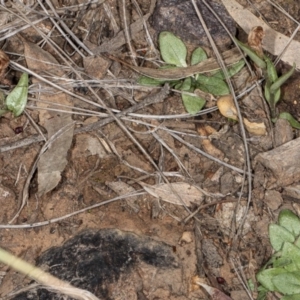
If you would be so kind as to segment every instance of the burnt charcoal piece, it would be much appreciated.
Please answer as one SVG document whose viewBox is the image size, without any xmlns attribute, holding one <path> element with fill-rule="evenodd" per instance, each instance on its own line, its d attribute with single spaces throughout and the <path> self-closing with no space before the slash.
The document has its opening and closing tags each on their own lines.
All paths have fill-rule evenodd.
<svg viewBox="0 0 300 300">
<path fill-rule="evenodd" d="M 180 37 L 183 41 L 202 46 L 210 46 L 210 45 L 200 21 L 190 0 L 159 0 L 153 13 L 151 24 L 158 34 L 162 31 L 169 31 Z M 223 27 L 212 13 L 201 0 L 197 0 L 197 5 L 216 44 L 223 50 L 231 44 L 231 39 Z M 207 2 L 227 27 L 233 36 L 235 35 L 236 31 L 235 23 L 222 4 L 215 0 L 207 1 Z"/>
<path fill-rule="evenodd" d="M 132 272 L 139 261 L 146 263 L 159 268 L 177 268 L 178 264 L 172 250 L 172 247 L 160 242 L 155 241 L 147 237 L 139 236 L 135 234 L 115 229 L 106 229 L 97 231 L 89 230 L 81 233 L 68 241 L 60 247 L 51 248 L 41 255 L 38 261 L 38 265 L 48 269 L 51 274 L 70 283 L 76 287 L 88 290 L 100 298 L 110 300 L 109 293 L 107 286 L 112 283 L 116 282 L 120 277 L 120 275 Z M 47 300 L 70 299 L 61 295 L 51 293 L 44 289 L 32 290 L 26 293 L 19 294 L 14 300 Z"/>
</svg>

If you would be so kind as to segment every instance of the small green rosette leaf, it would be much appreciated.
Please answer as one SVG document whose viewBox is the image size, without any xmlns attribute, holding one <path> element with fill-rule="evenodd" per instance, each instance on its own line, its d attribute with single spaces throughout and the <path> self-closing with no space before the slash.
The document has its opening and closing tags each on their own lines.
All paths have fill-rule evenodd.
<svg viewBox="0 0 300 300">
<path fill-rule="evenodd" d="M 300 234 L 300 221 L 297 215 L 294 214 L 291 210 L 287 209 L 283 209 L 282 211 L 281 209 L 278 219 L 278 224 L 294 234 L 295 238 L 296 237 Z"/>
<path fill-rule="evenodd" d="M 273 277 L 272 281 L 276 290 L 286 295 L 291 295 L 295 294 L 300 293 L 300 271 L 295 271 L 297 272 L 292 272 L 279 274 Z"/>
<path fill-rule="evenodd" d="M 191 59 L 191 65 L 194 65 L 199 63 L 207 59 L 208 58 L 206 53 L 204 49 L 200 47 L 199 47 L 195 49 L 192 54 Z"/>
<path fill-rule="evenodd" d="M 182 100 L 185 108 L 187 112 L 191 114 L 195 114 L 201 110 L 204 106 L 206 102 L 205 99 L 202 98 L 197 96 L 194 96 L 186 94 L 182 94 Z"/>
<path fill-rule="evenodd" d="M 289 242 L 293 243 L 295 239 L 294 235 L 289 231 L 283 227 L 279 225 L 275 224 L 270 224 L 269 228 L 269 232 L 270 242 L 275 251 L 279 251 L 282 247 L 284 242 Z"/>
<path fill-rule="evenodd" d="M 269 291 L 265 288 L 263 286 L 259 286 L 257 290 L 258 292 L 257 300 L 266 300 L 267 294 Z"/>
<path fill-rule="evenodd" d="M 228 72 L 229 78 L 233 76 L 239 72 L 241 71 L 245 64 L 245 62 L 244 60 L 240 60 L 240 61 L 236 63 L 230 67 L 228 68 Z M 220 70 L 215 73 L 214 73 L 212 77 L 218 78 L 224 80 L 226 77 L 223 71 L 221 70 Z"/>
<path fill-rule="evenodd" d="M 273 262 L 273 267 L 276 268 L 284 268 L 289 267 L 292 263 L 293 265 L 293 262 L 291 258 L 287 257 L 281 257 L 277 259 Z"/>
<path fill-rule="evenodd" d="M 289 295 L 284 296 L 280 299 L 283 300 L 299 300 L 300 298 L 300 292 L 299 294 Z"/>
<path fill-rule="evenodd" d="M 151 78 L 143 75 L 139 77 L 137 81 L 139 84 L 149 86 L 159 86 L 165 83 L 166 82 L 165 80 L 161 80 L 153 78 Z"/>
<path fill-rule="evenodd" d="M 230 91 L 227 85 L 222 79 L 216 78 L 214 76 L 210 77 L 200 74 L 199 73 L 196 82 L 196 86 L 200 89 L 206 92 L 217 96 L 221 96 L 230 94 Z"/>
<path fill-rule="evenodd" d="M 285 274 L 288 272 L 283 268 L 273 268 L 271 269 L 266 269 L 259 272 L 258 273 L 256 276 L 256 277 L 260 284 L 264 286 L 267 290 L 271 291 L 275 291 L 277 290 L 273 282 L 273 278 L 278 275 L 281 274 Z"/>
<path fill-rule="evenodd" d="M 292 262 L 284 267 L 286 270 L 290 272 L 295 271 L 299 271 L 300 269 L 300 248 L 289 242 L 285 242 L 283 245 L 282 250 L 282 258 L 290 259 Z"/>
<path fill-rule="evenodd" d="M 204 106 L 206 102 L 204 99 L 198 96 L 194 96 L 187 94 L 182 93 L 182 100 L 185 108 L 187 112 L 191 114 L 195 114 L 201 110 Z M 180 89 L 183 91 L 192 92 L 193 90 L 192 83 L 192 79 L 191 77 L 187 77 L 183 82 Z"/>
<path fill-rule="evenodd" d="M 28 75 L 27 73 L 23 73 L 19 80 L 18 84 L 16 86 L 10 93 L 6 98 L 6 105 L 9 110 L 13 113 L 15 117 L 21 115 L 24 110 L 27 103 L 28 91 Z"/>
<path fill-rule="evenodd" d="M 191 77 L 187 77 L 189 78 L 185 78 L 180 88 L 183 91 L 190 91 L 192 86 L 192 81 Z"/>
<path fill-rule="evenodd" d="M 186 47 L 182 40 L 177 37 L 173 34 L 169 32 L 165 31 L 164 31 L 160 33 L 159 38 L 159 45 L 160 51 L 162 58 L 166 63 L 175 65 L 179 67 L 187 67 L 186 61 L 187 51 Z"/>
</svg>

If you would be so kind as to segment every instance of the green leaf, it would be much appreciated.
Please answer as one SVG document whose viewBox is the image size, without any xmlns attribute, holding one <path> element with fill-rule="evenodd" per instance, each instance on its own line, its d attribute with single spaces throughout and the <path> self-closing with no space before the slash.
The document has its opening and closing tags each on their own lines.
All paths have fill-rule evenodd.
<svg viewBox="0 0 300 300">
<path fill-rule="evenodd" d="M 15 117 L 21 115 L 25 108 L 27 102 L 28 90 L 28 75 L 27 73 L 23 73 L 19 80 L 18 84 L 16 86 L 10 93 L 6 98 L 6 104 L 8 109 L 13 112 Z"/>
<path fill-rule="evenodd" d="M 138 78 L 137 82 L 142 85 L 153 86 L 159 86 L 165 83 L 166 81 L 167 80 L 162 80 L 151 78 L 143 75 Z"/>
<path fill-rule="evenodd" d="M 187 112 L 191 114 L 195 114 L 201 110 L 204 106 L 206 102 L 203 98 L 197 96 L 193 96 L 186 94 L 182 94 L 182 98 L 184 106 Z"/>
<path fill-rule="evenodd" d="M 271 99 L 271 95 L 270 90 L 271 83 L 267 78 L 266 83 L 264 89 L 264 95 L 267 102 L 270 103 Z"/>
<path fill-rule="evenodd" d="M 272 83 L 274 83 L 278 78 L 277 72 L 273 63 L 269 58 L 270 57 L 265 56 L 265 61 L 267 65 L 267 72 L 268 80 Z"/>
<path fill-rule="evenodd" d="M 300 292 L 299 294 L 289 295 L 284 296 L 280 299 L 283 300 L 299 300 L 300 298 Z"/>
<path fill-rule="evenodd" d="M 191 59 L 191 65 L 194 65 L 199 63 L 207 59 L 207 55 L 204 49 L 200 47 L 199 47 L 195 49 L 192 54 Z"/>
<path fill-rule="evenodd" d="M 298 247 L 299 249 L 300 247 L 300 237 L 298 237 L 294 243 L 294 245 Z"/>
<path fill-rule="evenodd" d="M 272 281 L 277 291 L 278 291 L 286 295 L 290 295 L 298 293 L 300 293 L 300 271 L 296 271 L 296 272 L 285 273 L 279 274 L 273 277 Z"/>
<path fill-rule="evenodd" d="M 186 47 L 182 41 L 182 40 L 177 37 L 173 34 L 169 32 L 165 31 L 164 31 L 160 33 L 159 38 L 159 42 L 160 52 L 162 57 L 165 62 L 171 64 L 175 65 L 179 67 L 187 67 L 186 60 L 187 51 Z"/>
<path fill-rule="evenodd" d="M 255 286 L 252 279 L 249 279 L 247 283 L 247 287 L 248 287 L 250 291 L 255 291 Z"/>
<path fill-rule="evenodd" d="M 185 78 L 180 88 L 183 91 L 191 91 L 192 80 L 191 77 L 187 77 L 189 78 Z"/>
<path fill-rule="evenodd" d="M 279 118 L 287 120 L 293 128 L 300 129 L 300 124 L 291 114 L 286 112 L 282 112 L 281 114 L 280 112 Z"/>
<path fill-rule="evenodd" d="M 282 84 L 284 84 L 293 73 L 295 69 L 296 65 L 294 62 L 293 66 L 290 71 L 289 71 L 277 79 L 270 87 L 270 91 L 271 93 L 275 93 L 277 89 L 278 90 Z"/>
<path fill-rule="evenodd" d="M 240 60 L 240 61 L 236 63 L 230 67 L 228 68 L 228 72 L 229 78 L 233 76 L 239 72 L 244 66 L 245 65 L 245 61 L 244 60 Z M 218 71 L 211 76 L 217 78 L 224 80 L 226 77 L 223 71 L 221 70 Z"/>
<path fill-rule="evenodd" d="M 250 58 L 258 67 L 262 69 L 266 69 L 267 67 L 265 61 L 260 58 L 252 49 L 241 42 L 235 38 L 234 39 L 235 41 L 238 45 Z"/>
<path fill-rule="evenodd" d="M 259 286 L 258 289 L 258 293 L 259 291 L 257 298 L 257 300 L 265 300 L 268 292 L 268 290 L 262 286 Z"/>
<path fill-rule="evenodd" d="M 281 93 L 281 89 L 280 88 L 276 90 L 274 96 L 275 105 L 280 99 Z"/>
<path fill-rule="evenodd" d="M 293 234 L 289 231 L 283 227 L 279 225 L 275 224 L 270 224 L 269 227 L 269 232 L 270 242 L 275 251 L 279 251 L 282 247 L 284 242 L 289 242 L 293 243 L 295 239 Z"/>
<path fill-rule="evenodd" d="M 273 267 L 276 268 L 285 268 L 293 263 L 292 259 L 288 257 L 281 257 L 277 259 L 273 262 Z"/>
<path fill-rule="evenodd" d="M 296 237 L 300 234 L 300 221 L 297 215 L 294 214 L 291 210 L 287 209 L 283 209 L 282 211 L 281 209 L 278 219 L 278 224 L 294 234 L 295 238 Z"/>
<path fill-rule="evenodd" d="M 213 77 L 210 77 L 200 74 L 199 73 L 196 82 L 196 86 L 200 89 L 208 93 L 218 96 L 226 95 L 230 94 L 230 91 L 226 83 L 221 79 Z"/>
<path fill-rule="evenodd" d="M 258 272 L 256 276 L 260 284 L 264 286 L 267 290 L 272 291 L 276 291 L 276 288 L 273 282 L 273 279 L 276 275 L 281 274 L 285 274 L 288 272 L 283 268 L 271 268 L 273 269 L 268 269 L 261 271 Z"/>
<path fill-rule="evenodd" d="M 183 81 L 180 81 L 175 84 L 177 85 L 174 85 L 174 89 L 179 90 L 181 90 L 181 86 L 182 88 Z"/>
<path fill-rule="evenodd" d="M 292 263 L 284 267 L 286 270 L 291 271 L 299 271 L 300 269 L 300 248 L 289 242 L 284 242 L 282 249 L 282 258 L 287 258 L 292 260 Z"/>
</svg>

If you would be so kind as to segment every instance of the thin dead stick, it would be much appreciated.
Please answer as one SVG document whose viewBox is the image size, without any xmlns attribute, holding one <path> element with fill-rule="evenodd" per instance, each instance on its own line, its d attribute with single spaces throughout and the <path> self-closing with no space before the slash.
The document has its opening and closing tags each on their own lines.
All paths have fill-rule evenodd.
<svg viewBox="0 0 300 300">
<path fill-rule="evenodd" d="M 116 36 L 106 43 L 101 44 L 100 46 L 94 49 L 93 50 L 94 55 L 98 55 L 104 52 L 111 52 L 119 48 L 125 44 L 126 42 L 125 35 L 124 31 L 122 31 Z M 143 26 L 143 22 L 147 20 L 150 16 L 150 14 L 148 13 L 130 25 L 129 28 L 131 34 L 131 38 L 132 38 L 137 35 L 136 34 L 142 30 Z"/>
<path fill-rule="evenodd" d="M 56 18 L 60 20 L 60 24 L 65 31 L 76 41 L 76 43 L 90 55 L 93 55 L 92 51 L 83 43 L 79 40 L 76 36 L 69 28 L 65 23 L 59 16 L 56 12 L 56 11 L 50 0 L 46 0 L 47 5 L 49 6 L 53 13 Z M 49 18 L 52 22 L 59 32 L 61 32 L 64 37 L 73 48 L 74 49 L 83 57 L 85 57 L 84 56 L 80 50 L 78 48 L 66 34 L 61 29 L 57 24 L 53 18 L 49 15 Z M 41 7 L 44 9 L 45 13 L 49 13 L 43 5 L 42 2 L 38 0 Z"/>
<path fill-rule="evenodd" d="M 159 55 L 157 50 L 154 45 L 153 41 L 149 32 L 148 27 L 145 20 L 143 19 L 142 18 L 144 28 L 146 35 L 146 39 L 150 47 L 150 53 L 153 52 L 155 57 L 158 57 Z M 139 5 L 136 0 L 132 0 L 133 4 L 134 4 L 139 15 L 141 17 L 143 16 Z M 151 16 L 155 7 L 156 1 L 156 0 L 152 0 L 150 6 L 149 13 Z"/>
<path fill-rule="evenodd" d="M 240 126 L 241 134 L 245 151 L 246 168 L 246 172 L 248 180 L 248 199 L 246 209 L 238 228 L 238 232 L 235 238 L 235 240 L 239 237 L 242 231 L 245 222 L 252 198 L 252 178 L 251 165 L 249 151 L 246 134 L 241 113 L 237 99 L 234 90 L 233 86 L 229 78 L 228 71 L 222 58 L 218 50 L 214 41 L 211 36 L 204 20 L 195 2 L 195 0 L 191 0 L 195 9 L 199 19 L 206 33 L 214 52 L 217 56 L 218 62 L 222 68 L 223 71 L 226 77 L 226 81 L 230 89 L 231 93 L 233 97 L 236 108 Z M 202 2 L 212 11 L 214 11 L 210 7 L 205 0 Z"/>
<path fill-rule="evenodd" d="M 137 66 L 136 57 L 136 53 L 131 43 L 130 33 L 129 31 L 127 19 L 126 12 L 126 1 L 124 0 L 122 0 L 122 13 L 124 26 L 124 30 L 126 42 L 128 46 L 129 50 L 131 54 L 131 59 L 134 65 Z"/>
<path fill-rule="evenodd" d="M 205 157 L 206 157 L 211 160 L 212 160 L 221 165 L 225 165 L 224 166 L 237 172 L 242 174 L 246 173 L 241 169 L 233 166 L 217 158 L 212 156 L 191 144 L 187 142 L 178 135 L 172 132 L 169 133 L 177 140 L 189 148 L 193 150 L 197 153 L 199 153 Z"/>
<path fill-rule="evenodd" d="M 218 205 L 224 203 L 229 203 L 236 202 L 239 200 L 235 199 L 227 199 L 223 200 L 220 200 L 208 203 L 200 206 L 190 215 L 185 218 L 182 222 L 184 224 L 186 224 L 191 218 L 195 217 L 197 213 L 203 209 L 211 206 Z"/>
<path fill-rule="evenodd" d="M 42 284 L 48 289 L 57 293 L 64 294 L 76 299 L 83 300 L 100 300 L 90 292 L 86 290 L 79 289 L 74 287 L 68 283 L 61 280 L 46 272 L 39 268 L 34 266 L 19 258 L 0 248 L 0 260 L 1 262 L 33 279 Z"/>
<path fill-rule="evenodd" d="M 198 74 L 210 72 L 220 69 L 220 66 L 218 62 L 215 58 L 210 58 L 196 65 L 191 66 L 187 67 L 178 68 L 162 69 L 149 68 L 143 67 L 138 67 L 131 65 L 126 62 L 115 57 L 107 53 L 107 57 L 111 59 L 121 63 L 126 66 L 141 74 L 151 78 L 166 80 L 174 80 L 186 78 L 191 76 L 195 74 Z M 233 49 L 228 50 L 223 53 L 223 58 L 226 65 L 231 65 L 237 63 L 243 56 L 237 47 Z"/>
<path fill-rule="evenodd" d="M 152 158 L 147 152 L 144 148 L 130 132 L 123 123 L 121 119 L 116 116 L 111 108 L 106 105 L 101 98 L 97 95 L 95 91 L 88 86 L 88 87 L 91 92 L 98 100 L 101 105 L 106 109 L 108 113 L 114 120 L 117 124 L 128 137 L 137 147 L 143 154 L 155 169 L 159 172 L 161 172 L 160 171 L 154 160 Z M 80 78 L 82 79 L 82 78 L 81 74 L 74 69 L 74 73 Z M 167 178 L 162 174 L 162 176 L 166 182 L 168 182 Z M 67 60 L 66 63 L 68 63 Z"/>
<path fill-rule="evenodd" d="M 236 259 L 230 258 L 230 261 L 235 271 L 235 275 L 236 273 L 239 280 L 247 294 L 249 298 L 249 299 L 254 300 L 254 298 L 252 296 L 250 291 L 249 290 L 248 286 L 247 281 L 244 281 L 238 270 L 238 269 L 242 269 L 241 268 L 237 268 L 235 264 Z"/>
<path fill-rule="evenodd" d="M 165 85 L 159 92 L 153 95 L 148 96 L 141 102 L 133 106 L 132 106 L 117 114 L 117 117 L 121 117 L 141 109 L 152 104 L 161 102 L 165 99 L 169 92 L 169 86 Z M 40 142 L 44 139 L 39 135 L 35 135 L 9 144 L 5 141 L 5 145 L 0 146 L 0 153 L 8 151 L 30 145 L 34 143 Z M 99 121 L 74 130 L 74 134 L 93 131 L 98 129 L 114 121 L 113 117 L 110 116 L 106 118 Z"/>
<path fill-rule="evenodd" d="M 34 228 L 44 226 L 58 222 L 71 217 L 87 211 L 89 211 L 95 208 L 118 201 L 132 197 L 136 197 L 141 195 L 145 195 L 147 193 L 143 190 L 139 190 L 141 191 L 136 191 L 135 193 L 127 194 L 108 200 L 86 207 L 82 209 L 66 215 L 52 219 L 35 223 L 29 224 L 22 224 L 12 225 L 4 224 L 0 224 L 0 229 L 23 229 Z"/>
<path fill-rule="evenodd" d="M 25 108 L 24 113 L 33 126 L 36 130 L 41 136 L 46 143 L 47 139 L 44 135 L 43 133 L 31 117 L 29 113 L 28 113 L 26 109 Z"/>
<path fill-rule="evenodd" d="M 46 152 L 48 148 L 53 142 L 55 140 L 61 136 L 63 134 L 69 130 L 74 127 L 75 121 L 71 123 L 66 125 L 53 135 L 51 137 L 44 145 L 40 151 L 40 152 L 33 165 L 30 172 L 27 177 L 26 181 L 24 185 L 22 196 L 21 205 L 19 209 L 15 215 L 9 222 L 10 225 L 16 218 L 17 218 L 24 207 L 28 199 L 28 190 L 30 182 L 35 171 L 36 171 L 37 165 L 40 159 L 44 152 Z"/>
<path fill-rule="evenodd" d="M 157 103 L 162 102 L 169 93 L 169 88 L 166 84 L 157 94 L 151 95 L 147 97 L 141 102 L 117 114 L 118 117 L 121 117 L 133 112 L 137 111 L 147 106 Z M 7 140 L 4 145 L 0 146 L 0 153 L 8 151 L 33 144 L 34 143 L 42 141 L 44 139 L 39 135 L 35 135 L 9 144 L 8 145 Z M 75 128 L 74 134 L 93 131 L 98 129 L 114 121 L 113 117 L 110 116 L 106 118 L 94 123 L 85 126 L 80 128 Z"/>
</svg>

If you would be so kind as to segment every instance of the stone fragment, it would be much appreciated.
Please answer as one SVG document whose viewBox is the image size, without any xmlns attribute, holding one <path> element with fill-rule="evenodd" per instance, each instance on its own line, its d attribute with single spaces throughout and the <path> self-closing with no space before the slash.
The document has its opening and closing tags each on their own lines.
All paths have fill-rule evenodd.
<svg viewBox="0 0 300 300">
<path fill-rule="evenodd" d="M 162 31 L 169 31 L 178 36 L 184 41 L 193 44 L 198 44 L 201 46 L 210 46 L 210 44 L 192 3 L 190 0 L 160 0 L 157 4 L 150 22 L 151 24 L 158 34 Z M 211 35 L 215 42 L 220 48 L 224 49 L 231 44 L 231 39 L 223 27 L 212 13 L 201 0 L 197 0 L 197 4 Z M 227 27 L 231 34 L 235 36 L 236 30 L 235 23 L 223 5 L 218 0 L 207 1 L 213 10 Z"/>
</svg>

